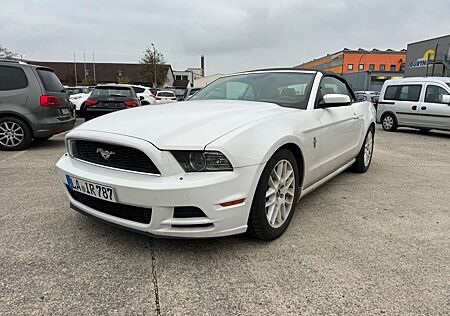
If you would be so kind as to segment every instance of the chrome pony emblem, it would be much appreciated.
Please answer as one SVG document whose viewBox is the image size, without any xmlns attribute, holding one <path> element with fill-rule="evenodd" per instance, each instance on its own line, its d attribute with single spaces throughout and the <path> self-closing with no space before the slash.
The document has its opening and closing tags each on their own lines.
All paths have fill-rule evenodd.
<svg viewBox="0 0 450 316">
<path fill-rule="evenodd" d="M 115 154 L 116 153 L 111 151 L 105 150 L 102 148 L 97 148 L 96 152 L 101 154 L 102 157 L 106 160 L 108 160 L 110 157 L 111 156 Z"/>
</svg>

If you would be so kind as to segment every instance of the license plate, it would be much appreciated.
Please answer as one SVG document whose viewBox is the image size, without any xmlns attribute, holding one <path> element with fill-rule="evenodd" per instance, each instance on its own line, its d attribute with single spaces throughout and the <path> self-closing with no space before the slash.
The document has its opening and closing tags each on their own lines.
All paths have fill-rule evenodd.
<svg viewBox="0 0 450 316">
<path fill-rule="evenodd" d="M 69 115 L 70 113 L 70 109 L 68 108 L 62 108 L 61 111 L 62 115 Z"/>
<path fill-rule="evenodd" d="M 112 202 L 117 202 L 114 190 L 112 187 L 107 186 L 84 180 L 76 178 L 72 176 L 66 175 L 67 184 L 70 190 L 76 191 L 93 197 Z"/>
</svg>

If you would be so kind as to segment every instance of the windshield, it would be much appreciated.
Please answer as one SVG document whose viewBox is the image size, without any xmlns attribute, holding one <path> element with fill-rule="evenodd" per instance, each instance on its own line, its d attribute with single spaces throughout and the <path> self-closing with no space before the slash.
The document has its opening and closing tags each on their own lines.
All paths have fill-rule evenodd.
<svg viewBox="0 0 450 316">
<path fill-rule="evenodd" d="M 92 97 L 105 96 L 126 97 L 133 96 L 132 93 L 131 88 L 127 87 L 96 87 L 93 91 L 91 95 Z"/>
<path fill-rule="evenodd" d="M 267 72 L 265 73 L 258 73 L 235 75 L 218 79 L 193 95 L 190 100 L 238 100 L 268 102 L 276 103 L 281 106 L 292 107 L 306 109 L 312 84 L 314 79 L 315 74 L 302 73 L 298 72 Z"/>
</svg>

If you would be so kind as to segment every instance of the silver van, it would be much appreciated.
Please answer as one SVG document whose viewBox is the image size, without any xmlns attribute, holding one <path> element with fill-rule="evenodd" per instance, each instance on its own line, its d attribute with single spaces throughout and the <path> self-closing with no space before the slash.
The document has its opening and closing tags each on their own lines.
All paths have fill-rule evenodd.
<svg viewBox="0 0 450 316">
<path fill-rule="evenodd" d="M 399 127 L 408 127 L 417 128 L 423 131 L 428 131 L 431 129 L 450 130 L 450 77 L 412 77 L 399 80 L 387 80 L 383 85 L 378 102 L 377 113 L 377 122 L 382 124 L 383 129 L 387 131 L 394 131 Z"/>
</svg>

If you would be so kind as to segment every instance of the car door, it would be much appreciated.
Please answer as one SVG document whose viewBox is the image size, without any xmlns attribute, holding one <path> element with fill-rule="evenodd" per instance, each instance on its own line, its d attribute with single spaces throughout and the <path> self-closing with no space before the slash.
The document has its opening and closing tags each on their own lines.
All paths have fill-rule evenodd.
<svg viewBox="0 0 450 316">
<path fill-rule="evenodd" d="M 321 136 L 317 141 L 320 147 L 320 168 L 322 177 L 336 170 L 348 162 L 356 156 L 359 151 L 359 146 L 363 132 L 363 121 L 357 109 L 357 103 L 354 103 L 354 98 L 347 85 L 342 81 L 335 77 L 330 76 L 322 78 L 319 88 L 315 111 L 318 111 L 321 124 Z M 330 94 L 347 94 L 352 100 L 351 104 L 333 107 L 321 108 L 320 106 L 323 95 Z"/>
<path fill-rule="evenodd" d="M 418 119 L 419 105 L 420 105 L 419 101 L 422 89 L 422 83 L 414 83 L 412 84 L 391 85 L 386 88 L 384 99 L 384 103 L 393 105 L 398 125 L 404 126 L 417 127 Z"/>
<path fill-rule="evenodd" d="M 442 102 L 442 95 L 450 95 L 450 92 L 443 86 L 433 83 L 427 83 L 426 89 L 423 101 L 420 106 L 418 120 L 418 126 L 424 128 L 433 128 L 450 130 L 450 105 Z"/>
</svg>

